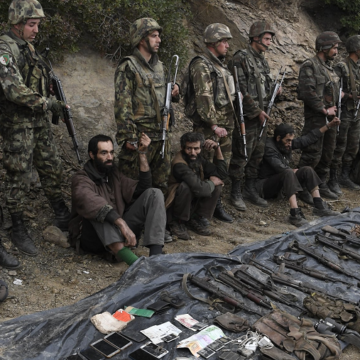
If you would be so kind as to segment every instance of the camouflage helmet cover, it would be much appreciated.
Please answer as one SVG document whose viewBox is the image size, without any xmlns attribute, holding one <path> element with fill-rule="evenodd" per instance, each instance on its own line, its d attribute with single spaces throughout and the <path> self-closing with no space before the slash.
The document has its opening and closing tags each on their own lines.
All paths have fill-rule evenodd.
<svg viewBox="0 0 360 360">
<path fill-rule="evenodd" d="M 270 24 L 266 21 L 256 21 L 251 25 L 249 33 L 249 38 L 252 38 L 261 36 L 262 34 L 269 33 L 273 36 L 275 36 L 275 32 L 272 28 Z"/>
<path fill-rule="evenodd" d="M 215 43 L 224 39 L 231 39 L 232 37 L 230 30 L 226 25 L 219 23 L 214 23 L 207 26 L 204 32 L 203 38 L 205 43 Z"/>
<path fill-rule="evenodd" d="M 317 51 L 320 51 L 330 49 L 335 45 L 339 43 L 341 43 L 341 41 L 339 37 L 335 32 L 330 31 L 326 31 L 317 36 L 315 46 Z"/>
<path fill-rule="evenodd" d="M 354 35 L 347 39 L 345 46 L 348 53 L 355 52 L 359 50 L 360 50 L 360 35 Z"/>
<path fill-rule="evenodd" d="M 157 30 L 161 33 L 162 29 L 162 28 L 154 19 L 150 18 L 140 18 L 142 19 L 137 19 L 130 27 L 130 36 L 131 46 L 132 48 L 136 47 L 145 36 L 151 32 Z"/>
<path fill-rule="evenodd" d="M 21 22 L 25 22 L 29 19 L 39 19 L 45 17 L 41 4 L 36 0 L 13 0 L 9 7 L 8 20 L 11 25 L 19 24 Z"/>
</svg>

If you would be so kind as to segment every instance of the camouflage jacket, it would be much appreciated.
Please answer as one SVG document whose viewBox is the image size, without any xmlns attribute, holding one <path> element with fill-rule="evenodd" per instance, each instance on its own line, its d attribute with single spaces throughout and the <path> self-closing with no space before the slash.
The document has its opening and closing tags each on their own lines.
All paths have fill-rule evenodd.
<svg viewBox="0 0 360 360">
<path fill-rule="evenodd" d="M 301 65 L 299 73 L 298 95 L 298 99 L 304 101 L 304 108 L 305 118 L 315 116 L 323 115 L 322 109 L 336 105 L 339 93 L 339 78 L 330 64 L 323 61 L 317 56 L 307 60 Z"/>
<path fill-rule="evenodd" d="M 5 126 L 25 126 L 29 127 L 36 126 L 46 118 L 46 112 L 47 106 L 46 99 L 49 95 L 49 77 L 47 65 L 31 44 L 17 37 L 11 31 L 0 37 L 0 123 Z"/>
<path fill-rule="evenodd" d="M 348 57 L 345 61 L 337 63 L 334 67 L 334 69 L 338 76 L 343 79 L 343 91 L 345 94 L 342 100 L 342 109 L 341 120 L 345 120 L 354 121 L 360 119 L 360 112 L 359 110 L 356 119 L 354 117 L 356 109 L 357 104 L 357 100 L 354 101 L 351 97 L 350 99 L 349 96 L 352 92 L 350 79 L 349 64 L 350 64 L 355 83 L 356 90 L 359 97 L 360 93 L 360 66 Z"/>
<path fill-rule="evenodd" d="M 272 96 L 273 80 L 268 63 L 263 54 L 258 53 L 249 45 L 246 50 L 240 50 L 235 53 L 232 60 L 228 63 L 231 70 L 235 66 L 237 67 L 240 89 L 243 95 L 247 95 L 248 97 L 244 96 L 244 110 L 247 119 L 252 119 L 258 116 L 262 110 L 266 111 L 266 107 Z M 259 104 L 259 96 L 256 81 L 256 77 L 253 59 L 255 60 L 257 69 L 259 70 L 260 78 L 260 85 L 265 109 L 260 109 Z"/>
<path fill-rule="evenodd" d="M 233 101 L 235 94 L 234 81 L 231 74 L 225 65 L 208 50 L 204 56 L 199 56 L 193 59 L 190 64 L 189 74 L 194 92 L 194 110 L 192 115 L 188 114 L 192 119 L 196 127 L 202 126 L 209 127 L 216 124 L 229 129 L 234 129 L 234 112 L 230 101 Z M 226 77 L 227 82 L 232 99 L 229 100 L 225 86 L 224 77 Z"/>
<path fill-rule="evenodd" d="M 127 140 L 137 141 L 140 132 L 145 132 L 153 140 L 161 140 L 161 123 L 157 117 L 155 102 L 157 100 L 160 112 L 163 110 L 166 90 L 166 83 L 163 65 L 156 54 L 152 56 L 149 62 L 147 62 L 136 47 L 132 55 L 122 59 L 115 73 L 115 102 L 114 106 L 115 118 L 117 125 L 117 134 L 116 136 L 119 146 Z M 173 99 L 174 102 L 179 99 Z"/>
</svg>

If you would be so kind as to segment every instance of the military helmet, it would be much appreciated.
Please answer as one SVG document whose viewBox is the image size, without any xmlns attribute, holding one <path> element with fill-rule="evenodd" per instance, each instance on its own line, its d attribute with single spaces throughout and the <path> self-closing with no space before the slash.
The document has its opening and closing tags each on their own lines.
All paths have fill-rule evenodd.
<svg viewBox="0 0 360 360">
<path fill-rule="evenodd" d="M 10 5 L 9 9 L 8 18 L 10 24 L 13 25 L 18 24 L 21 22 L 25 22 L 29 19 L 39 19 L 45 17 L 41 4 L 36 0 L 13 0 Z"/>
<path fill-rule="evenodd" d="M 162 30 L 162 28 L 154 19 L 150 18 L 140 18 L 142 19 L 137 19 L 130 27 L 130 39 L 132 48 L 136 47 L 145 36 L 151 32 L 157 30 L 158 30 L 160 34 Z"/>
<path fill-rule="evenodd" d="M 340 38 L 339 37 L 335 32 L 330 31 L 326 31 L 317 36 L 315 46 L 317 51 L 320 51 L 330 49 L 335 45 L 341 42 Z"/>
<path fill-rule="evenodd" d="M 360 50 L 360 35 L 354 35 L 347 39 L 345 46 L 348 53 L 355 52 L 359 50 Z"/>
<path fill-rule="evenodd" d="M 266 21 L 256 21 L 251 25 L 249 33 L 249 38 L 259 37 L 264 34 L 266 33 L 270 33 L 273 36 L 275 36 L 275 32 L 272 28 L 270 24 Z"/>
<path fill-rule="evenodd" d="M 203 38 L 205 43 L 215 43 L 224 39 L 231 39 L 232 37 L 230 30 L 226 25 L 219 23 L 215 23 L 207 26 L 204 32 Z"/>
</svg>

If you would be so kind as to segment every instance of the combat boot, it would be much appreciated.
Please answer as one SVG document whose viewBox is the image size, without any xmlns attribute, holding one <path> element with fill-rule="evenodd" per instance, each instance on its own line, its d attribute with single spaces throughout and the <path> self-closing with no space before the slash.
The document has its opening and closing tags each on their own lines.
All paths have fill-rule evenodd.
<svg viewBox="0 0 360 360">
<path fill-rule="evenodd" d="M 7 252 L 5 248 L 2 244 L 0 238 L 0 266 L 9 269 L 16 269 L 20 267 L 20 262 L 14 257 Z"/>
<path fill-rule="evenodd" d="M 12 224 L 13 224 L 12 229 L 11 240 L 13 244 L 17 247 L 19 251 L 26 255 L 31 256 L 35 256 L 38 254 L 38 250 L 34 244 L 33 240 L 29 235 L 25 227 L 23 220 L 23 215 L 22 211 L 17 213 L 11 214 Z"/>
<path fill-rule="evenodd" d="M 330 169 L 330 178 L 327 184 L 330 191 L 336 194 L 337 195 L 341 195 L 343 194 L 341 190 L 339 185 L 337 169 Z"/>
<path fill-rule="evenodd" d="M 258 193 L 255 185 L 256 179 L 246 179 L 245 186 L 243 193 L 243 197 L 244 199 L 249 201 L 253 204 L 257 206 L 264 207 L 268 207 L 268 204 L 266 200 L 260 197 Z"/>
<path fill-rule="evenodd" d="M 346 166 L 342 168 L 342 172 L 339 179 L 339 184 L 343 187 L 354 190 L 360 190 L 360 186 L 356 184 L 352 181 L 351 180 L 349 176 L 350 174 L 350 167 Z"/>
<path fill-rule="evenodd" d="M 241 191 L 241 180 L 232 179 L 231 198 L 230 196 L 231 203 L 236 209 L 240 211 L 244 211 L 246 210 L 246 206 L 243 200 L 242 194 Z"/>
<path fill-rule="evenodd" d="M 312 206 L 314 206 L 314 202 L 312 197 L 308 190 L 306 188 L 305 190 L 298 192 L 297 197 L 304 202 Z"/>
<path fill-rule="evenodd" d="M 297 227 L 300 227 L 304 225 L 308 224 L 308 222 L 305 217 L 300 208 L 294 208 L 290 210 L 289 222 L 293 225 Z"/>
<path fill-rule="evenodd" d="M 232 217 L 228 214 L 226 213 L 225 209 L 224 209 L 221 201 L 221 197 L 219 197 L 217 201 L 216 207 L 213 216 L 216 218 L 221 221 L 231 223 L 234 221 Z"/>
<path fill-rule="evenodd" d="M 319 176 L 322 182 L 319 186 L 319 190 L 321 197 L 324 197 L 330 199 L 337 200 L 338 198 L 339 197 L 335 193 L 330 190 L 326 182 L 326 174 L 322 174 L 324 175 Z"/>
<path fill-rule="evenodd" d="M 53 221 L 53 225 L 57 227 L 62 231 L 68 231 L 68 227 L 71 214 L 70 213 L 63 199 L 60 200 L 55 202 L 51 202 L 51 205 L 53 209 L 55 214 L 55 218 Z"/>
</svg>

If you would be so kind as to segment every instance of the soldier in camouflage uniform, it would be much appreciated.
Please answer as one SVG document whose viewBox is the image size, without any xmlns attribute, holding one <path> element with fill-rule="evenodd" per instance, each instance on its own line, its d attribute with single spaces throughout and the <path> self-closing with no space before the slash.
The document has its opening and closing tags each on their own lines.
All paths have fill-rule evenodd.
<svg viewBox="0 0 360 360">
<path fill-rule="evenodd" d="M 357 106 L 359 102 L 360 86 L 360 68 L 358 64 L 360 57 L 360 36 L 356 35 L 349 38 L 346 42 L 346 49 L 349 55 L 344 61 L 337 63 L 334 69 L 338 76 L 343 79 L 343 90 L 345 94 L 342 101 L 341 124 L 339 134 L 336 139 L 336 146 L 330 168 L 330 180 L 328 183 L 329 188 L 337 194 L 342 194 L 339 184 L 343 187 L 355 190 L 359 190 L 360 186 L 352 182 L 349 177 L 352 166 L 359 149 L 360 129 L 360 111 L 355 115 Z M 338 179 L 338 174 L 341 169 L 340 177 Z"/>
<path fill-rule="evenodd" d="M 27 232 L 23 221 L 24 199 L 25 193 L 29 192 L 33 163 L 38 171 L 45 194 L 50 201 L 56 216 L 53 224 L 66 231 L 70 214 L 63 200 L 61 190 L 61 162 L 56 150 L 47 113 L 47 109 L 62 118 L 65 104 L 50 98 L 50 83 L 48 67 L 31 43 L 36 37 L 40 20 L 45 17 L 43 10 L 39 2 L 35 0 L 13 0 L 9 8 L 9 21 L 11 28 L 9 32 L 0 36 L 0 112 L 1 134 L 3 138 L 3 166 L 6 171 L 5 183 L 6 199 L 6 204 L 12 219 L 13 226 L 11 239 L 21 252 L 30 256 L 35 256 L 38 251 Z"/>
<path fill-rule="evenodd" d="M 229 64 L 229 68 L 232 69 L 236 66 L 238 75 L 241 93 L 245 95 L 243 99 L 249 98 L 247 109 L 244 107 L 247 148 L 248 162 L 245 157 L 242 136 L 236 131 L 234 134 L 232 148 L 233 156 L 230 165 L 229 174 L 232 181 L 231 200 L 236 209 L 244 212 L 246 208 L 243 198 L 258 206 L 264 207 L 268 206 L 267 201 L 259 196 L 256 190 L 255 185 L 258 175 L 259 166 L 264 154 L 266 135 L 266 128 L 264 131 L 261 140 L 258 140 L 263 122 L 268 117 L 265 111 L 272 94 L 273 86 L 273 81 L 268 63 L 264 56 L 264 52 L 268 50 L 275 32 L 267 21 L 257 21 L 251 25 L 249 33 L 250 43 L 246 49 L 237 51 Z M 245 174 L 245 187 L 242 195 L 241 191 L 241 181 Z"/>
<path fill-rule="evenodd" d="M 186 91 L 186 106 L 185 113 L 192 119 L 194 127 L 194 131 L 203 133 L 206 140 L 209 139 L 219 142 L 225 162 L 229 166 L 231 155 L 232 134 L 234 129 L 234 114 L 232 102 L 235 94 L 234 83 L 233 77 L 224 63 L 225 56 L 229 47 L 228 40 L 232 38 L 229 28 L 225 25 L 218 23 L 208 25 L 204 32 L 204 41 L 208 50 L 203 55 L 197 56 L 191 60 L 189 67 L 189 85 Z M 224 210 L 221 203 L 221 198 L 219 197 L 213 217 L 226 222 L 231 222 L 234 220 Z M 215 157 L 215 151 L 203 151 L 203 156 L 208 160 L 212 162 Z"/>
<path fill-rule="evenodd" d="M 148 161 L 152 172 L 153 186 L 159 188 L 165 193 L 167 186 L 167 180 L 170 173 L 171 163 L 171 145 L 168 133 L 166 142 L 164 159 L 160 153 L 162 145 L 161 112 L 164 106 L 166 87 L 166 82 L 163 65 L 157 54 L 161 41 L 160 36 L 162 29 L 154 19 L 148 18 L 143 18 L 135 21 L 130 28 L 130 37 L 133 54 L 122 59 L 115 73 L 115 103 L 114 107 L 117 130 L 116 138 L 121 150 L 119 157 L 119 167 L 124 174 L 133 179 L 139 179 L 139 170 L 137 148 L 137 141 L 143 131 L 152 140 L 148 150 Z M 177 84 L 172 91 L 173 101 L 178 101 L 179 88 Z"/>
<path fill-rule="evenodd" d="M 331 66 L 330 61 L 334 59 L 338 52 L 338 45 L 341 41 L 336 33 L 327 31 L 320 34 L 316 39 L 316 48 L 317 52 L 316 56 L 305 61 L 301 66 L 299 73 L 298 99 L 304 101 L 304 107 L 305 123 L 302 132 L 303 136 L 315 128 L 319 128 L 327 124 L 327 117 L 330 119 L 336 115 L 337 109 L 336 104 L 339 94 L 339 77 Z M 320 178 L 324 182 L 319 186 L 321 196 L 333 199 L 337 199 L 337 195 L 330 190 L 326 182 L 336 143 L 336 129 L 329 129 L 317 142 L 303 149 L 299 164 L 299 168 L 305 166 L 312 166 Z M 311 194 L 302 194 L 302 196 L 308 196 Z"/>
</svg>

